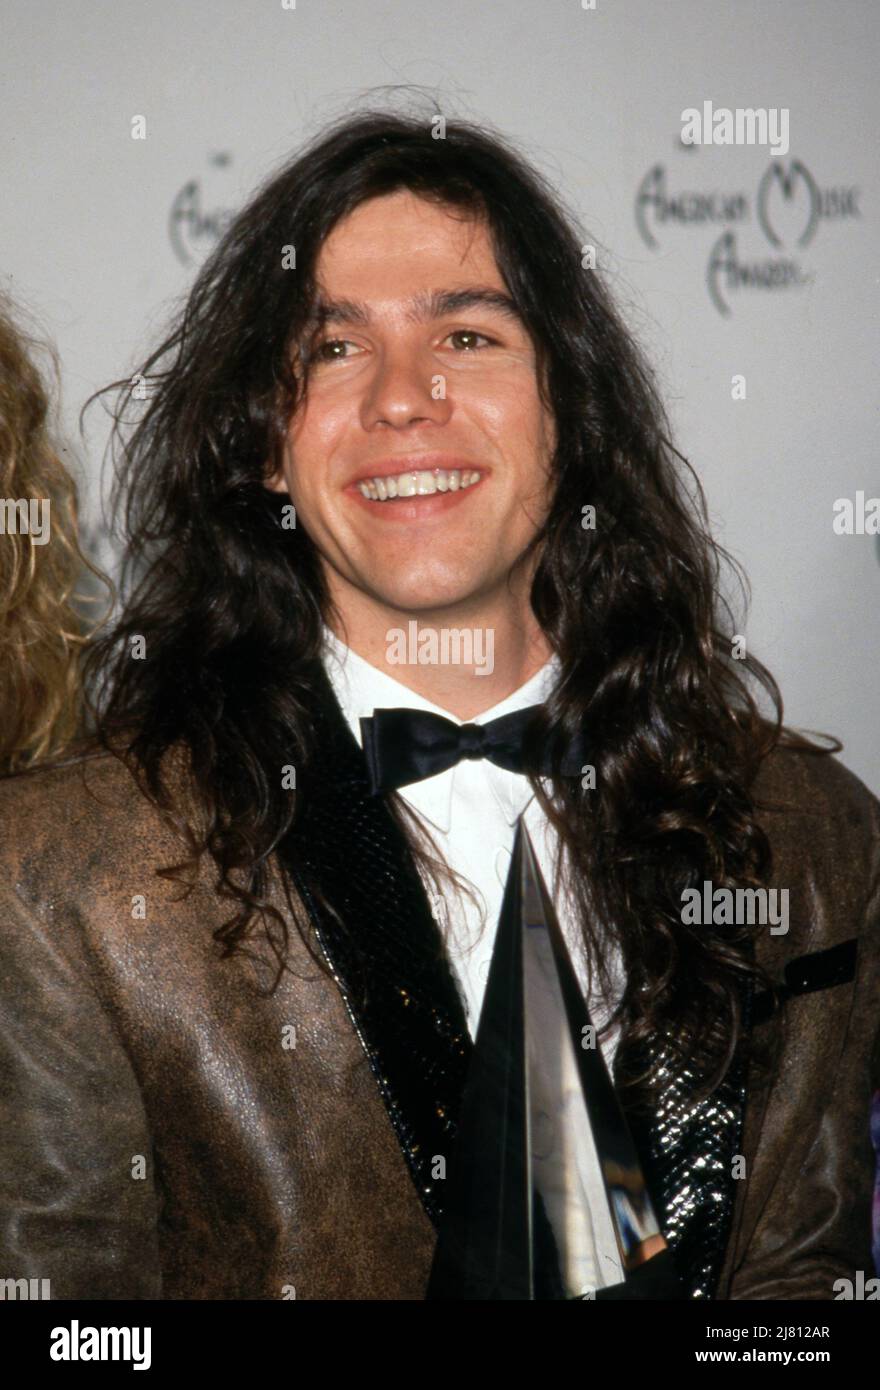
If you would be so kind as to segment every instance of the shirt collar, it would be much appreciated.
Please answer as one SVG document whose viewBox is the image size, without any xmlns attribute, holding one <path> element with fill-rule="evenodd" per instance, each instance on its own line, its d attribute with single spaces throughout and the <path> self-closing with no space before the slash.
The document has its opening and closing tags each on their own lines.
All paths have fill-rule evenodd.
<svg viewBox="0 0 880 1390">
<path fill-rule="evenodd" d="M 481 724 L 547 699 L 558 675 L 558 659 L 554 656 L 524 684 L 491 708 L 467 721 L 431 702 L 359 656 L 324 627 L 324 664 L 343 714 L 358 744 L 362 746 L 360 718 L 372 716 L 375 709 L 407 707 L 437 714 L 459 725 L 465 722 Z M 459 765 L 446 771 L 401 789 L 399 794 L 439 829 L 447 834 L 451 826 L 453 798 Z M 509 825 L 513 825 L 534 796 L 531 787 L 524 774 L 512 773 L 487 761 L 469 765 L 478 766 L 485 777 L 486 783 Z"/>
</svg>

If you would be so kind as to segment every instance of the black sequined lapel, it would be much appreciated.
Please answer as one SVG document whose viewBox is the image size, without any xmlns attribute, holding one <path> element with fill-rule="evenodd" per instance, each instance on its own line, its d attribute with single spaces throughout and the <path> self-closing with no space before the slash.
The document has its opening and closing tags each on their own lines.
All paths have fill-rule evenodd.
<svg viewBox="0 0 880 1390">
<path fill-rule="evenodd" d="M 665 1083 L 660 1104 L 650 1118 L 628 1112 L 629 1122 L 661 1228 L 673 1252 L 676 1267 L 687 1297 L 713 1299 L 730 1235 L 737 1184 L 733 1160 L 741 1151 L 746 1095 L 747 1065 L 741 1048 L 721 1085 L 706 1101 L 693 1100 L 696 1083 L 693 1072 L 670 1062 L 668 1050 L 654 1041 L 649 1054 L 660 1061 Z M 742 989 L 744 1033 L 748 1033 L 753 992 L 751 982 Z M 615 1064 L 615 1079 L 619 1081 L 620 1054 Z M 625 1110 L 627 1089 L 618 1091 Z"/>
<path fill-rule="evenodd" d="M 324 670 L 316 673 L 318 697 L 314 711 L 317 756 L 297 776 L 298 809 L 294 827 L 279 849 L 279 856 L 308 911 L 367 1058 L 425 1210 L 435 1225 L 442 1213 L 443 1180 L 431 1176 L 437 1158 L 451 1160 L 464 1081 L 473 1047 L 464 1012 L 422 881 L 409 850 L 382 797 L 370 796 L 365 759 L 341 712 Z"/>
</svg>

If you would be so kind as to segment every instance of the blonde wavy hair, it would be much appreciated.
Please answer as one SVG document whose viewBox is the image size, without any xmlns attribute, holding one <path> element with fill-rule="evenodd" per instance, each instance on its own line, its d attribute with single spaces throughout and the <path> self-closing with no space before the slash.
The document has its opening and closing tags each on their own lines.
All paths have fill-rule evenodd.
<svg viewBox="0 0 880 1390">
<path fill-rule="evenodd" d="M 82 572 L 88 571 L 112 591 L 112 584 L 81 552 L 78 539 L 78 500 L 76 484 L 55 449 L 54 403 L 60 396 L 60 374 L 56 350 L 22 327 L 20 313 L 5 294 L 0 294 L 0 512 L 4 524 L 0 537 L 0 775 L 15 772 L 64 752 L 82 732 L 83 708 L 79 657 L 88 636 L 76 604 L 95 601 L 75 591 Z M 8 523 L 15 501 L 49 500 L 49 543 L 35 544 L 30 533 Z M 45 377 L 37 364 L 40 353 L 50 358 L 52 381 Z"/>
</svg>

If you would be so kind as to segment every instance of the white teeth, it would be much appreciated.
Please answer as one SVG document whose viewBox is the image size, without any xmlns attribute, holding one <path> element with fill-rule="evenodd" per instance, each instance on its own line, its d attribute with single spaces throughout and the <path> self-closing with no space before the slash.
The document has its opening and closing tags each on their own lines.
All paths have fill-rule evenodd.
<svg viewBox="0 0 880 1390">
<path fill-rule="evenodd" d="M 399 497 L 425 496 L 468 488 L 478 482 L 482 475 L 478 470 L 447 470 L 437 469 L 431 471 L 425 470 L 403 473 L 399 475 L 378 477 L 361 481 L 358 486 L 362 495 L 369 500 L 382 501 Z"/>
</svg>

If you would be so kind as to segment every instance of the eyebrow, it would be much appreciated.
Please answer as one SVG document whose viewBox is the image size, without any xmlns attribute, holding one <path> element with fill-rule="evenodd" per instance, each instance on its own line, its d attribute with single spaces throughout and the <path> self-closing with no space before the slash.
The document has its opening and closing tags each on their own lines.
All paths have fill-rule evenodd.
<svg viewBox="0 0 880 1390">
<path fill-rule="evenodd" d="M 512 298 L 500 290 L 479 286 L 450 290 L 439 290 L 419 293 L 410 299 L 405 315 L 409 322 L 420 323 L 477 308 L 494 310 L 522 325 L 522 319 Z M 319 295 L 312 317 L 312 324 L 336 323 L 369 326 L 372 320 L 369 306 L 362 301 L 349 299 L 330 300 Z"/>
</svg>

